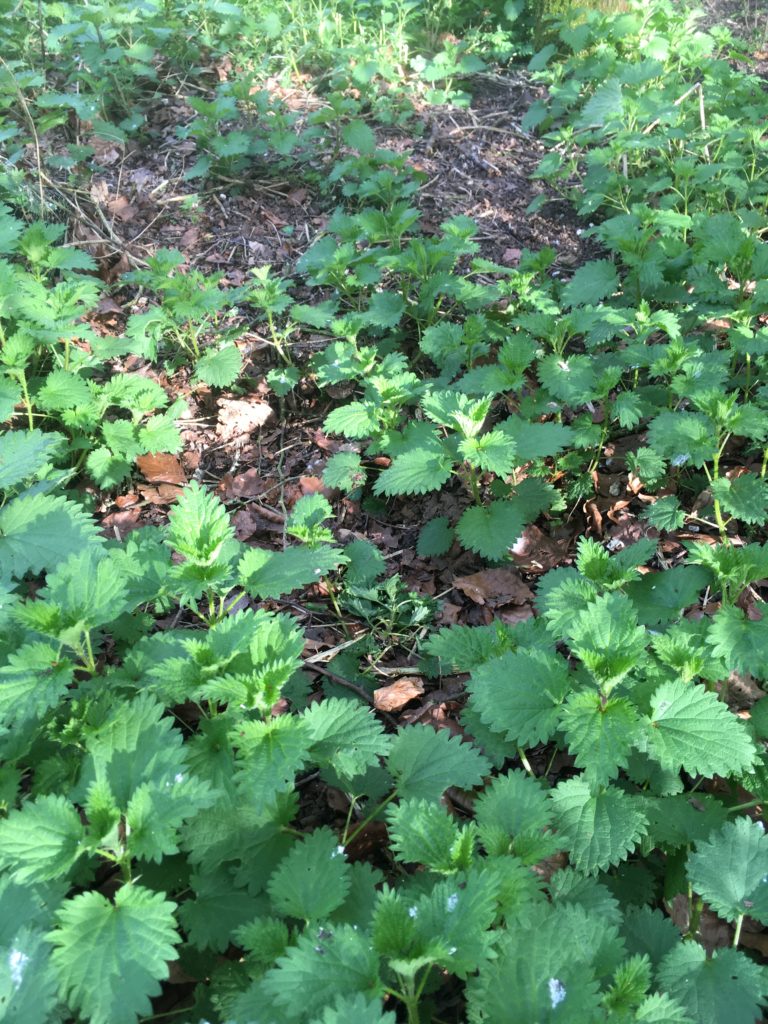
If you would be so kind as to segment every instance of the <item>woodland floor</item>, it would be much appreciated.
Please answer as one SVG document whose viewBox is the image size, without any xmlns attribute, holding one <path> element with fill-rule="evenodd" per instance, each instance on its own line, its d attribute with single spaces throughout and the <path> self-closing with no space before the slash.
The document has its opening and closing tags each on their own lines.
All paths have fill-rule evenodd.
<svg viewBox="0 0 768 1024">
<path fill-rule="evenodd" d="M 179 82 L 149 113 L 149 145 L 122 148 L 97 141 L 99 173 L 77 190 L 61 187 L 59 199 L 77 240 L 99 258 L 102 276 L 115 287 L 101 303 L 93 325 L 106 336 L 120 334 L 128 314 L 145 309 L 147 300 L 120 279 L 160 247 L 180 248 L 189 264 L 209 273 L 222 272 L 231 285 L 240 285 L 252 268 L 268 263 L 278 275 L 292 276 L 296 261 L 323 228 L 333 208 L 302 181 L 280 180 L 266 166 L 260 178 L 221 184 L 201 192 L 183 176 L 193 159 L 194 143 L 179 141 L 175 131 L 194 115 L 181 97 L 189 94 L 191 82 Z M 300 495 L 322 489 L 322 471 L 329 456 L 345 445 L 320 429 L 333 401 L 306 379 L 292 398 L 279 403 L 261 382 L 276 361 L 257 324 L 243 322 L 239 346 L 247 357 L 245 385 L 235 392 L 217 394 L 188 380 L 188 370 L 157 378 L 169 393 L 186 397 L 190 411 L 183 430 L 184 449 L 180 456 L 146 456 L 130 490 L 97 509 L 105 533 L 120 537 L 145 525 L 162 522 L 184 483 L 194 478 L 216 489 L 229 505 L 240 540 L 264 547 L 282 547 L 286 512 Z M 427 235 L 452 214 L 468 215 L 480 225 L 481 255 L 513 267 L 523 251 L 552 246 L 558 253 L 552 273 L 565 275 L 596 254 L 571 206 L 554 195 L 535 215 L 525 210 L 545 186 L 531 177 L 545 147 L 521 128 L 521 119 L 537 94 L 524 72 L 479 75 L 468 83 L 473 97 L 469 108 L 422 107 L 406 129 L 378 130 L 379 144 L 403 153 L 429 179 L 415 198 Z M 391 501 L 385 515 L 333 493 L 338 540 L 370 539 L 412 590 L 441 599 L 438 624 L 485 624 L 497 619 L 511 623 L 533 616 L 533 586 L 540 573 L 571 562 L 577 538 L 590 534 L 617 550 L 650 530 L 637 514 L 642 508 L 621 458 L 642 436 L 623 438 L 622 450 L 608 450 L 595 475 L 595 494 L 566 513 L 557 527 L 544 521 L 527 528 L 514 553 L 517 569 L 489 569 L 477 555 L 456 548 L 442 558 L 421 559 L 415 550 L 419 527 L 438 514 L 455 520 L 468 501 L 458 484 L 441 492 Z M 307 656 L 320 668 L 349 641 L 329 609 L 322 583 L 285 602 L 271 602 L 295 615 L 307 633 Z M 432 722 L 460 732 L 461 683 L 444 680 L 392 710 L 399 722 Z M 745 26 L 756 41 L 756 57 L 768 67 L 768 26 L 760 30 L 762 0 L 707 0 L 708 15 L 735 30 Z M 329 787 L 310 777 L 303 787 L 303 827 L 343 820 L 346 807 Z M 260 391 L 273 407 L 272 419 L 256 432 L 228 402 L 242 399 L 247 392 Z M 288 91 L 273 83 L 274 91 L 296 111 L 310 110 L 319 101 L 303 82 Z M 399 650 L 377 665 L 384 681 L 409 675 L 408 651 Z M 685 554 L 681 542 L 703 536 L 678 530 L 665 535 L 661 555 L 673 565 Z M 327 341 L 308 328 L 296 336 L 295 359 L 300 363 Z M 370 857 L 378 838 L 375 823 L 360 836 L 351 857 Z M 741 942 L 768 952 L 768 935 L 744 931 Z M 211 85 L 228 77 L 230 67 L 211 68 Z M 346 625 L 352 637 L 366 631 L 365 622 L 350 620 Z M 558 758 L 549 766 L 552 780 L 569 767 Z M 178 993 L 157 1009 L 170 1010 Z M 713 946 L 730 937 L 711 934 Z M 142 364 L 128 356 L 120 367 Z M 756 699 L 747 686 L 745 705 Z"/>
</svg>

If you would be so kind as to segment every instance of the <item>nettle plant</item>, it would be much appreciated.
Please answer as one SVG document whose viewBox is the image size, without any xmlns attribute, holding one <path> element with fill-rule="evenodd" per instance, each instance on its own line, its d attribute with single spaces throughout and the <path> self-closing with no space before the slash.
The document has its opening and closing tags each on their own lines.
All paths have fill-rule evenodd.
<svg viewBox="0 0 768 1024">
<path fill-rule="evenodd" d="M 748 724 L 734 717 L 708 684 L 729 671 L 715 628 L 679 618 L 688 593 L 727 577 L 733 586 L 766 571 L 765 548 L 715 568 L 691 565 L 675 587 L 660 573 L 664 615 L 636 570 L 654 553 L 646 542 L 613 559 L 595 542 L 583 542 L 575 569 L 546 577 L 539 592 L 541 619 L 516 627 L 444 630 L 425 645 L 432 664 L 471 673 L 465 725 L 478 744 L 420 724 L 388 733 L 365 702 L 334 696 L 308 702 L 301 631 L 290 616 L 254 607 L 249 596 L 280 595 L 361 555 L 333 548 L 324 498 L 301 499 L 287 523 L 300 545 L 276 552 L 242 548 L 219 501 L 194 484 L 186 489 L 165 528 L 148 528 L 118 543 L 93 542 L 50 564 L 42 589 L 5 579 L 3 664 L 0 670 L 3 819 L 0 823 L 0 939 L 3 949 L 0 996 L 13 1020 L 42 1023 L 68 1014 L 102 1024 L 146 1016 L 173 961 L 201 980 L 192 1014 L 219 1021 L 315 1022 L 365 1020 L 393 1024 L 398 1003 L 413 1024 L 433 1015 L 435 997 L 447 984 L 464 987 L 467 1020 L 502 1024 L 513 1004 L 530 1020 L 611 1021 L 696 1021 L 700 1005 L 714 1005 L 713 1019 L 752 1023 L 768 990 L 765 971 L 736 949 L 721 949 L 710 959 L 653 906 L 661 894 L 692 890 L 739 930 L 746 914 L 764 921 L 768 839 L 731 799 L 686 792 L 687 780 L 717 774 L 756 791 L 763 783 L 764 714 Z M 295 826 L 302 782 L 315 774 L 341 792 L 348 809 L 343 822 L 300 833 Z M 575 759 L 574 776 L 554 787 L 509 763 L 542 743 L 565 747 Z M 376 819 L 385 821 L 392 851 L 388 874 L 354 855 L 356 841 Z M 455 816 L 441 800 L 451 786 L 467 792 L 484 784 L 470 820 Z M 153 617 L 176 607 L 189 609 L 185 626 L 152 632 Z M 531 867 L 565 849 L 572 863 L 545 879 Z M 20 465 L 14 487 L 45 470 L 43 449 Z M 280 693 L 290 701 L 291 713 L 270 714 Z M 693 903 L 689 934 L 695 934 L 700 901 Z"/>
<path fill-rule="evenodd" d="M 0 259 L 0 422 L 22 417 L 31 433 L 43 429 L 68 438 L 66 451 L 58 450 L 62 462 L 68 457 L 75 472 L 84 468 L 100 487 L 113 487 L 129 476 L 134 458 L 147 453 L 178 451 L 181 443 L 174 421 L 186 406 L 182 399 L 172 404 L 158 383 L 134 373 L 109 378 L 109 358 L 126 350 L 121 342 L 101 337 L 85 320 L 100 298 L 100 283 L 93 277 L 76 272 L 95 269 L 91 257 L 55 244 L 65 231 L 61 225 L 33 224 L 26 227 L 4 210 L 0 210 L 0 230 L 3 253 L 13 259 Z"/>
<path fill-rule="evenodd" d="M 242 357 L 234 341 L 242 331 L 230 325 L 240 294 L 239 290 L 220 287 L 224 274 L 206 275 L 196 268 L 184 267 L 185 257 L 179 250 L 159 249 L 147 261 L 147 268 L 125 274 L 125 279 L 152 290 L 160 302 L 141 313 L 132 314 L 126 325 L 127 350 L 154 362 L 167 355 L 173 360 L 193 361 L 195 380 L 216 387 L 228 387 L 239 377 L 242 367 Z"/>
</svg>

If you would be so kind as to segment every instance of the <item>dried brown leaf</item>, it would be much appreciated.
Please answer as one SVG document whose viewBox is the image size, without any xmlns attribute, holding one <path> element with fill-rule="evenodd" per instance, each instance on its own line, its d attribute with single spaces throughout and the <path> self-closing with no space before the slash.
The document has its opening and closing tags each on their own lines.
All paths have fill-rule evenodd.
<svg viewBox="0 0 768 1024">
<path fill-rule="evenodd" d="M 161 483 L 182 485 L 186 483 L 186 478 L 178 458 L 174 455 L 166 453 L 155 453 L 137 457 L 136 463 L 139 469 L 149 483 Z"/>
<path fill-rule="evenodd" d="M 377 710 L 388 712 L 398 711 L 412 700 L 424 694 L 424 686 L 420 678 L 412 676 L 404 676 L 387 686 L 374 690 L 373 696 L 374 706 Z"/>
<path fill-rule="evenodd" d="M 521 605 L 533 600 L 533 593 L 516 571 L 508 569 L 488 569 L 454 580 L 454 586 L 477 604 L 497 607 L 510 604 Z"/>
</svg>

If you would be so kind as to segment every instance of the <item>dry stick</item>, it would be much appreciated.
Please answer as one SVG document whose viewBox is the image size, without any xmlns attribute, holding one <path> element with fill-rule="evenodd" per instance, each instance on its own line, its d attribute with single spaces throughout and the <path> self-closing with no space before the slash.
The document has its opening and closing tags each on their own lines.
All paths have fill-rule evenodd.
<svg viewBox="0 0 768 1024">
<path fill-rule="evenodd" d="M 700 126 L 703 132 L 706 130 L 706 121 L 704 101 L 703 87 L 701 82 L 697 82 L 692 86 L 673 103 L 675 107 L 680 105 L 695 92 L 698 92 L 699 102 L 699 110 Z M 643 129 L 643 134 L 648 134 L 659 124 L 661 119 L 657 118 Z M 710 159 L 710 155 L 708 145 L 704 144 L 704 152 L 708 162 Z"/>
</svg>

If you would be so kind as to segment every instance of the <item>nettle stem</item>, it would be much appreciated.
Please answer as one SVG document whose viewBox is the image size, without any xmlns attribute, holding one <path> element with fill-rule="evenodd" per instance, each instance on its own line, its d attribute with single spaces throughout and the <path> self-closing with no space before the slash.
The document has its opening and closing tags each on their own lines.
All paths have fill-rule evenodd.
<svg viewBox="0 0 768 1024">
<path fill-rule="evenodd" d="M 395 789 L 391 794 L 376 806 L 372 812 L 368 815 L 364 819 L 351 834 L 348 834 L 346 827 L 343 835 L 341 845 L 348 846 L 381 812 L 397 795 L 397 791 Z"/>
<path fill-rule="evenodd" d="M 733 948 L 737 948 L 739 945 L 742 927 L 745 915 L 741 914 L 737 919 L 733 942 Z"/>
</svg>

